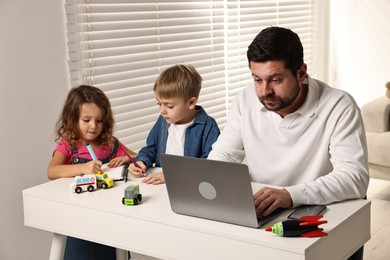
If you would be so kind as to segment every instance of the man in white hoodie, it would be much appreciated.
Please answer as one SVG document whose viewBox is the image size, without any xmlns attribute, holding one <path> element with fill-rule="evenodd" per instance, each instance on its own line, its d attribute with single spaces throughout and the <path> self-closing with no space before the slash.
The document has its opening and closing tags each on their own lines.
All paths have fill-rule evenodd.
<svg viewBox="0 0 390 260">
<path fill-rule="evenodd" d="M 247 53 L 249 65 L 254 81 L 254 86 L 243 89 L 237 96 L 230 109 L 227 124 L 210 152 L 208 159 L 227 161 L 239 163 L 245 159 L 249 168 L 252 181 L 282 187 L 280 188 L 264 187 L 255 193 L 254 200 L 257 214 L 267 216 L 279 207 L 286 208 L 307 204 L 327 204 L 339 201 L 365 197 L 369 181 L 366 138 L 360 111 L 353 98 L 345 92 L 329 87 L 324 83 L 309 77 L 306 65 L 303 60 L 303 48 L 298 35 L 289 29 L 278 27 L 270 27 L 261 31 L 249 46 Z M 350 259 L 363 259 L 363 250 L 362 246 Z"/>
<path fill-rule="evenodd" d="M 270 27 L 261 31 L 249 46 L 247 55 L 254 82 L 254 86 L 243 89 L 237 96 L 230 108 L 227 124 L 212 149 L 208 157 L 210 159 L 234 162 L 242 162 L 245 158 L 249 167 L 252 181 L 283 187 L 279 189 L 268 187 L 261 188 L 253 197 L 258 214 L 268 215 L 279 207 L 286 208 L 307 204 L 325 204 L 345 200 L 365 197 L 369 181 L 365 133 L 360 111 L 353 98 L 345 92 L 329 87 L 324 83 L 309 77 L 306 65 L 303 60 L 303 48 L 298 35 L 291 30 L 279 27 Z"/>
</svg>

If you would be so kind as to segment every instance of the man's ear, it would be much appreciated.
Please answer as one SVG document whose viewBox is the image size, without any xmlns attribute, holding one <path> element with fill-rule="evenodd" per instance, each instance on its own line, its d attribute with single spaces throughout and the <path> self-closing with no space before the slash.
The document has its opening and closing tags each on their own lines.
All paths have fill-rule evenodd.
<svg viewBox="0 0 390 260">
<path fill-rule="evenodd" d="M 191 97 L 189 100 L 189 109 L 195 109 L 196 104 L 198 99 L 195 97 Z"/>
<path fill-rule="evenodd" d="M 307 77 L 307 66 L 304 62 L 297 71 L 297 78 L 300 83 L 303 84 L 303 82 Z"/>
</svg>

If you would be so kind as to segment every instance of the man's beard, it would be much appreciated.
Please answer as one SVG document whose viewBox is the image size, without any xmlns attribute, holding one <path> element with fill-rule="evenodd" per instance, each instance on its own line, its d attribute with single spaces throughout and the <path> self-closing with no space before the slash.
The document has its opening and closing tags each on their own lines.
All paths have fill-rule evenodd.
<svg viewBox="0 0 390 260">
<path fill-rule="evenodd" d="M 276 112 L 282 110 L 283 110 L 293 105 L 293 104 L 297 99 L 299 95 L 301 89 L 297 83 L 295 86 L 295 91 L 290 96 L 283 99 L 281 97 L 277 96 L 274 94 L 270 94 L 264 97 L 258 97 L 260 101 L 264 106 L 267 110 Z M 267 104 L 267 101 L 270 101 L 274 104 Z"/>
</svg>

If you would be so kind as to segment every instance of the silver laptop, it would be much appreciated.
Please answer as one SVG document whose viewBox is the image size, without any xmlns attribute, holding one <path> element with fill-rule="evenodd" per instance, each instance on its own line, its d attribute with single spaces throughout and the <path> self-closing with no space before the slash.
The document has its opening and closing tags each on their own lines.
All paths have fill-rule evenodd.
<svg viewBox="0 0 390 260">
<path fill-rule="evenodd" d="M 283 208 L 278 210 L 270 216 L 266 217 L 257 217 L 256 215 L 250 178 L 248 168 L 245 164 L 241 164 L 211 160 L 165 154 L 161 154 L 161 161 L 171 207 L 175 213 L 204 218 L 250 227 L 257 228 L 269 222 L 283 212 Z"/>
</svg>

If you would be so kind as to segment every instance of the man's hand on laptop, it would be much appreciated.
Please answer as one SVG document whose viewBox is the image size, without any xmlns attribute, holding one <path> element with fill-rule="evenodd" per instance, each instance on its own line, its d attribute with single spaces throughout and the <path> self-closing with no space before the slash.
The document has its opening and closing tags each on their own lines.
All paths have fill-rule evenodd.
<svg viewBox="0 0 390 260">
<path fill-rule="evenodd" d="M 293 205 L 291 197 L 289 193 L 286 189 L 280 189 L 268 187 L 264 187 L 255 193 L 254 198 L 254 202 L 256 210 L 257 215 L 262 215 L 266 217 L 274 211 L 279 208 L 288 208 Z"/>
</svg>

